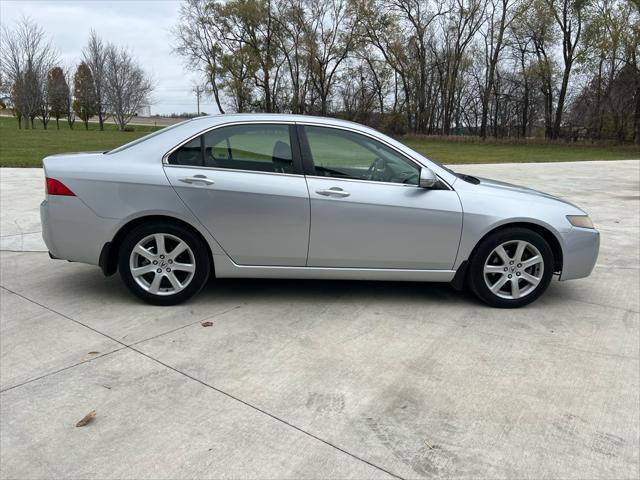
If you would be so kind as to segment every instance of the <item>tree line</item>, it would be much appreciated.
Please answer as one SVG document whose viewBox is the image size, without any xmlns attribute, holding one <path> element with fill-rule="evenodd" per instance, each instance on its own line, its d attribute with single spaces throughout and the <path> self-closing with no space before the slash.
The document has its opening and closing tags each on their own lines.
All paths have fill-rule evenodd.
<svg viewBox="0 0 640 480">
<path fill-rule="evenodd" d="M 174 32 L 174 51 L 184 58 L 189 69 L 200 71 L 220 112 L 284 112 L 340 116 L 396 133 L 437 134 L 468 134 L 483 137 L 527 137 L 540 134 L 549 139 L 610 139 L 640 143 L 640 73 L 638 62 L 640 39 L 640 2 L 634 0 L 192 0 L 184 0 Z"/>
<path fill-rule="evenodd" d="M 16 116 L 19 128 L 35 128 L 35 119 L 40 119 L 44 129 L 48 127 L 50 120 L 54 118 L 58 129 L 60 119 L 66 120 L 70 128 L 74 127 L 76 117 L 80 118 L 87 130 L 90 117 L 97 116 L 100 130 L 104 130 L 104 121 L 111 116 L 119 129 L 124 130 L 131 119 L 141 107 L 148 104 L 153 87 L 151 81 L 126 48 L 103 42 L 93 30 L 82 52 L 82 57 L 75 69 L 60 67 L 60 59 L 53 45 L 46 39 L 43 29 L 28 19 L 24 19 L 11 29 L 3 28 L 0 49 L 0 94 Z"/>
</svg>

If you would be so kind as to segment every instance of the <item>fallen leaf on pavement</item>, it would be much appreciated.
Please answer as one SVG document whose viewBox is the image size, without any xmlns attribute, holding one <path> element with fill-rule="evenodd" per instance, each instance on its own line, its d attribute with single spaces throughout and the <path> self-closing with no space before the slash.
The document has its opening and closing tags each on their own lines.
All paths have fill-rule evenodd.
<svg viewBox="0 0 640 480">
<path fill-rule="evenodd" d="M 79 421 L 76 425 L 76 427 L 82 427 L 88 424 L 96 415 L 96 411 L 92 410 Z"/>
<path fill-rule="evenodd" d="M 209 327 L 213 326 L 213 322 L 209 321 L 206 321 L 201 323 L 201 326 L 205 327 Z"/>
</svg>

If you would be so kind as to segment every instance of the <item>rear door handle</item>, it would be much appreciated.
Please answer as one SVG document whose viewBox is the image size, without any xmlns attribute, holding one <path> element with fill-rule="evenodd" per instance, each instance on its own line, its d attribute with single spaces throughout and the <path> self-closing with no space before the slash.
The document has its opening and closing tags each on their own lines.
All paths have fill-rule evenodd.
<svg viewBox="0 0 640 480">
<path fill-rule="evenodd" d="M 193 175 L 195 176 L 178 179 L 180 180 L 179 181 L 190 184 L 197 183 L 202 183 L 206 185 L 213 185 L 215 182 L 204 175 Z"/>
<path fill-rule="evenodd" d="M 342 198 L 350 196 L 350 193 L 343 190 L 342 188 L 338 187 L 332 187 L 328 189 L 326 189 L 316 190 L 316 193 L 320 195 L 327 196 L 331 196 L 338 197 Z"/>
</svg>

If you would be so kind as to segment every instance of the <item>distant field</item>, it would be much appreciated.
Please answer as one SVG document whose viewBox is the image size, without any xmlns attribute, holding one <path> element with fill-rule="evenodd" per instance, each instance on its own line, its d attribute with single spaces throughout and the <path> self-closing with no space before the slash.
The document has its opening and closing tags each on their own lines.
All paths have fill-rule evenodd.
<svg viewBox="0 0 640 480">
<path fill-rule="evenodd" d="M 399 139 L 412 148 L 439 162 L 449 164 L 525 162 L 640 159 L 640 149 L 636 146 L 590 146 L 586 145 L 530 143 L 524 144 L 495 143 L 489 142 L 485 143 L 451 140 L 429 137 L 407 136 Z M 38 121 L 36 130 L 18 130 L 16 119 L 8 117 L 0 117 L 0 167 L 39 167 L 43 158 L 48 155 L 74 151 L 101 151 L 115 148 L 161 127 L 134 125 L 135 132 L 119 132 L 113 124 L 105 124 L 105 131 L 99 131 L 97 124 L 89 123 L 89 131 L 85 131 L 84 126 L 81 122 L 76 122 L 74 129 L 70 130 L 66 122 L 60 122 L 60 130 L 56 129 L 55 122 L 50 122 L 48 130 L 44 130 Z"/>
</svg>

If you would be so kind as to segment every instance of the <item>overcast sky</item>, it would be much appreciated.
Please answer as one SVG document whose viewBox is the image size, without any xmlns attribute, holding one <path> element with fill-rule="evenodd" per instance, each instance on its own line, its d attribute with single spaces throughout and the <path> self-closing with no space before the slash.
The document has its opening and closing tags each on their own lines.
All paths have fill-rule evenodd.
<svg viewBox="0 0 640 480">
<path fill-rule="evenodd" d="M 8 27 L 24 16 L 29 17 L 43 28 L 57 50 L 64 65 L 77 65 L 81 56 L 81 51 L 87 40 L 91 29 L 95 30 L 102 39 L 123 46 L 127 46 L 152 79 L 155 86 L 152 98 L 151 113 L 167 114 L 196 111 L 196 101 L 192 88 L 198 78 L 197 74 L 188 72 L 184 66 L 182 58 L 170 52 L 173 41 L 170 31 L 177 21 L 180 0 L 39 0 L 0 0 L 0 23 Z M 216 113 L 216 107 L 206 98 L 201 104 L 201 110 L 210 113 Z"/>
</svg>

